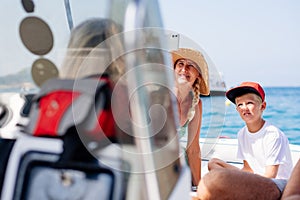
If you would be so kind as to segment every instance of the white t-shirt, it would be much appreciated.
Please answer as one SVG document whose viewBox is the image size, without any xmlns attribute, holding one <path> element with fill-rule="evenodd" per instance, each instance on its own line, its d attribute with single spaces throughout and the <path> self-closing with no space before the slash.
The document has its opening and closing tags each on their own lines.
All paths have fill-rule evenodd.
<svg viewBox="0 0 300 200">
<path fill-rule="evenodd" d="M 287 138 L 283 132 L 273 125 L 267 122 L 266 121 L 264 125 L 257 133 L 250 133 L 245 125 L 238 133 L 238 149 L 237 156 L 239 159 L 246 160 L 252 169 L 255 174 L 263 175 L 265 172 L 265 167 L 271 165 L 279 165 L 278 172 L 276 178 L 279 179 L 289 179 L 293 166 L 290 149 L 289 148 L 289 143 Z"/>
</svg>

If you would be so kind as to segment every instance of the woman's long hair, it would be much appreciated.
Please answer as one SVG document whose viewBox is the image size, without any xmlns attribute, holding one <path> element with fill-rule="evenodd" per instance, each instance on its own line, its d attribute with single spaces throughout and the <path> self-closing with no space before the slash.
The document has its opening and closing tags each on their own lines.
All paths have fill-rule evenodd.
<svg viewBox="0 0 300 200">
<path fill-rule="evenodd" d="M 193 87 L 193 96 L 191 108 L 189 110 L 188 115 L 188 119 L 190 122 L 193 118 L 195 114 L 195 107 L 198 105 L 200 96 L 200 83 L 201 75 L 198 77 L 197 78 L 193 84 L 192 89 Z"/>
</svg>

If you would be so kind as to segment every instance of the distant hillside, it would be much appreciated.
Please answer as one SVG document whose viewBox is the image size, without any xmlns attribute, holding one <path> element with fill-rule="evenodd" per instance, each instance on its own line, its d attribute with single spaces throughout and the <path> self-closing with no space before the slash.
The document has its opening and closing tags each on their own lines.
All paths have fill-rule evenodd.
<svg viewBox="0 0 300 200">
<path fill-rule="evenodd" d="M 30 68 L 26 68 L 14 74 L 4 75 L 6 76 L 0 76 L 0 85 L 14 85 L 26 82 L 32 82 L 31 74 L 31 70 Z"/>
</svg>

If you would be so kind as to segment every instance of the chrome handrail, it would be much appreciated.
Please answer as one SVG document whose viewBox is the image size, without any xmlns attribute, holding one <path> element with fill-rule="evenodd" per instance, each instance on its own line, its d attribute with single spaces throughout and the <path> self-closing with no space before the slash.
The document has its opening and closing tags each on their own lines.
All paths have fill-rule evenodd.
<svg viewBox="0 0 300 200">
<path fill-rule="evenodd" d="M 146 16 L 145 9 L 145 2 L 142 0 L 135 0 L 130 2 L 126 9 L 124 21 L 124 32 L 131 30 L 130 34 L 124 34 L 125 47 L 126 51 L 133 49 L 137 46 L 138 40 L 141 32 L 137 31 L 131 31 L 142 27 Z M 151 200 L 155 200 L 160 199 L 160 195 L 158 181 L 155 172 L 146 172 L 146 168 L 155 169 L 155 162 L 153 156 L 141 156 L 143 168 L 145 171 L 144 176 L 146 185 L 143 192 L 146 192 L 147 199 Z M 149 155 L 149 152 L 153 151 L 151 143 L 149 137 L 151 134 L 149 128 L 142 128 L 138 126 L 133 126 L 136 144 L 139 155 Z M 147 111 L 145 103 L 140 102 L 142 101 L 139 94 L 138 94 L 136 99 L 139 106 L 130 105 L 133 120 L 140 124 L 147 124 L 147 119 L 145 115 Z M 128 79 L 132 81 L 129 82 L 129 92 L 131 88 L 137 88 L 138 86 L 137 73 L 128 73 Z M 131 56 L 126 59 L 127 66 L 136 66 L 137 62 L 135 56 Z"/>
<path fill-rule="evenodd" d="M 69 0 L 64 0 L 64 2 L 66 13 L 67 18 L 69 27 L 69 29 L 70 31 L 73 27 L 73 21 L 72 14 L 70 6 Z"/>
<path fill-rule="evenodd" d="M 125 13 L 124 22 L 124 39 L 126 52 L 142 51 L 142 54 L 131 54 L 127 56 L 126 63 L 129 72 L 127 78 L 130 80 L 128 88 L 129 88 L 129 94 L 135 94 L 135 104 L 130 106 L 131 110 L 132 118 L 138 125 L 134 125 L 133 129 L 138 152 L 141 155 L 142 167 L 144 171 L 143 176 L 145 180 L 145 186 L 144 190 L 146 197 L 146 199 L 155 200 L 163 198 L 164 188 L 162 188 L 160 184 L 161 180 L 158 176 L 158 171 L 161 166 L 158 162 L 157 148 L 153 143 L 153 135 L 155 131 L 149 122 L 149 107 L 151 107 L 151 99 L 149 99 L 150 94 L 144 86 L 148 84 L 164 84 L 160 78 L 165 80 L 168 75 L 162 77 L 162 73 L 166 72 L 148 70 L 151 66 L 146 67 L 149 63 L 146 57 L 151 55 L 151 51 L 162 53 L 160 37 L 155 38 L 157 31 L 152 27 L 161 28 L 162 24 L 160 20 L 159 16 L 152 16 L 154 11 L 155 12 L 159 11 L 157 1 L 139 0 L 133 0 L 128 5 Z M 152 37 L 151 33 L 154 33 L 154 40 L 149 39 Z M 164 66 L 162 70 L 167 70 Z M 143 63 L 146 59 L 147 63 Z M 150 64 L 153 68 L 154 64 Z M 161 62 L 159 60 L 156 64 Z"/>
</svg>

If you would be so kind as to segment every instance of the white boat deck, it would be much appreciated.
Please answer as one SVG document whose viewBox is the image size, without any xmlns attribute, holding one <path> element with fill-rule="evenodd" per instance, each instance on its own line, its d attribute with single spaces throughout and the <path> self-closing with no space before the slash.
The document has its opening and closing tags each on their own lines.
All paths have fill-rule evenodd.
<svg viewBox="0 0 300 200">
<path fill-rule="evenodd" d="M 242 161 L 236 158 L 237 152 L 237 139 L 222 138 L 216 139 L 205 139 L 201 138 L 200 141 L 201 150 L 202 156 L 202 176 L 208 172 L 207 165 L 208 161 L 212 158 L 219 158 L 225 161 L 238 167 L 242 167 Z M 300 145 L 296 145 L 290 144 L 290 148 L 292 155 L 293 165 L 295 165 L 296 164 L 300 157 Z M 187 142 L 183 141 L 181 143 L 184 147 L 186 143 Z"/>
</svg>

